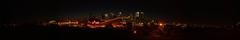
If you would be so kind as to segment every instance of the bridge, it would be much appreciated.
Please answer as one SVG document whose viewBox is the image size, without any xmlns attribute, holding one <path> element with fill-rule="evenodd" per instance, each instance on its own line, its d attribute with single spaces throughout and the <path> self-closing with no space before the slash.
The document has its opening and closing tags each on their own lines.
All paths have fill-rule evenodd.
<svg viewBox="0 0 240 40">
<path fill-rule="evenodd" d="M 107 25 L 111 25 L 115 27 L 116 27 L 123 24 L 121 22 L 122 20 L 120 19 L 126 18 L 130 18 L 130 16 L 121 16 L 123 17 L 118 17 L 110 19 L 105 20 L 101 22 L 97 21 L 90 22 L 86 25 L 91 28 L 105 27 Z"/>
</svg>

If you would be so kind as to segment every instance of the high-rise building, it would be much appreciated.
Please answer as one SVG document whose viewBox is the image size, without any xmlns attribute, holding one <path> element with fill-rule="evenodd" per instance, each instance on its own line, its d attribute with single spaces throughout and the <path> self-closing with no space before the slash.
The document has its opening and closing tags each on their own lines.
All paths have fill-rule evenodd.
<svg viewBox="0 0 240 40">
<path fill-rule="evenodd" d="M 144 14 L 144 12 L 136 12 L 135 15 L 135 17 L 142 17 Z"/>
<path fill-rule="evenodd" d="M 144 14 L 144 12 L 140 12 L 140 14 Z"/>
<path fill-rule="evenodd" d="M 122 12 L 119 12 L 117 16 L 122 16 Z"/>
<path fill-rule="evenodd" d="M 135 17 L 139 17 L 140 16 L 140 12 L 136 12 L 135 15 Z"/>
<path fill-rule="evenodd" d="M 104 17 L 109 17 L 109 15 L 108 14 L 104 14 Z"/>
</svg>

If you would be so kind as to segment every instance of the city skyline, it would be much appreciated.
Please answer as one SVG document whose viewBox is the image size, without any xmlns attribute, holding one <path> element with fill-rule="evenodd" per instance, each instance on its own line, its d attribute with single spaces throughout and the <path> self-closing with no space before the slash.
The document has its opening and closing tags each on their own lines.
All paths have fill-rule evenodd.
<svg viewBox="0 0 240 40">
<path fill-rule="evenodd" d="M 239 17 L 236 12 L 233 6 L 235 5 L 229 5 L 233 3 L 230 3 L 230 1 L 215 1 L 211 0 L 193 1 L 188 1 L 168 0 L 158 0 L 153 1 L 139 0 L 114 0 L 90 1 L 80 1 L 66 0 L 58 1 L 54 0 L 46 1 L 48 0 L 34 1 L 27 0 L 19 1 L 15 0 L 13 1 L 8 1 L 8 7 L 6 11 L 2 16 L 1 14 L 1 16 L 5 23 L 5 21 L 11 21 L 9 20 L 15 21 L 34 20 L 42 19 L 42 20 L 50 18 L 58 17 L 73 16 L 90 16 L 93 14 L 100 14 L 98 15 L 108 12 L 112 12 L 116 11 L 129 12 L 129 13 L 137 11 L 142 10 L 145 12 L 145 16 L 152 17 L 156 17 L 164 19 L 173 20 L 182 20 L 194 23 L 218 24 L 222 25 L 223 24 L 232 24 L 237 21 L 239 21 Z"/>
</svg>

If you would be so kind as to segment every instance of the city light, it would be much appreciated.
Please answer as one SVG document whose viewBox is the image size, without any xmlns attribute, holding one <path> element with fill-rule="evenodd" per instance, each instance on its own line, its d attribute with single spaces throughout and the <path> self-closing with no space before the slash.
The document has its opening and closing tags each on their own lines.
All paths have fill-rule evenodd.
<svg viewBox="0 0 240 40">
<path fill-rule="evenodd" d="M 54 20 L 52 20 L 47 23 L 51 23 L 50 24 L 57 22 Z"/>
<path fill-rule="evenodd" d="M 159 23 L 159 26 L 163 26 L 165 24 Z"/>
<path fill-rule="evenodd" d="M 134 30 L 133 33 L 136 34 L 137 32 L 138 31 Z"/>
<path fill-rule="evenodd" d="M 107 24 L 108 26 L 110 23 L 112 27 L 115 28 L 120 28 L 125 27 L 124 25 L 128 23 L 133 23 L 132 25 L 140 27 L 144 27 L 146 25 L 144 24 L 151 25 L 160 25 L 158 26 L 163 27 L 166 25 L 163 23 L 158 23 L 151 19 L 151 21 L 143 21 L 135 18 L 138 17 L 142 17 L 144 13 L 145 12 L 136 12 L 132 14 L 136 14 L 134 15 L 124 15 L 123 17 L 122 12 L 118 12 L 118 15 L 114 15 L 116 14 L 112 12 L 109 13 L 105 13 L 102 17 L 104 18 L 102 20 L 101 17 L 93 17 L 93 19 L 90 18 L 90 20 L 87 20 L 80 23 L 80 22 L 75 20 L 74 18 L 72 19 L 68 18 L 70 19 L 63 19 L 59 20 L 55 19 L 57 20 L 52 20 L 47 23 L 51 24 L 55 24 L 59 26 L 64 26 L 77 27 L 84 26 L 90 28 L 105 28 Z M 104 19 L 105 18 L 107 19 Z"/>
<path fill-rule="evenodd" d="M 20 40 L 29 39 L 34 38 L 32 39 L 47 40 L 87 40 L 235 40 L 240 40 L 240 16 L 238 10 L 236 6 L 237 1 L 233 0 L 10 0 L 8 1 L 3 1 L 6 6 L 4 4 L 3 10 L 5 10 L 1 13 L 0 24 L 0 34 L 2 34 L 0 40 L 5 39 L 9 40 L 14 39 Z"/>
<path fill-rule="evenodd" d="M 160 22 L 159 24 L 158 22 L 159 28 L 162 32 L 165 28 L 165 24 Z"/>
</svg>

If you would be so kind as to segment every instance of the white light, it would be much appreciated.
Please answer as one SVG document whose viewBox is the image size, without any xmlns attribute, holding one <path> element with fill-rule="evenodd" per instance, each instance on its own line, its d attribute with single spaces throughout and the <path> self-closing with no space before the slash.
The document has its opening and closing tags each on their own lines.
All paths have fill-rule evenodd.
<svg viewBox="0 0 240 40">
<path fill-rule="evenodd" d="M 139 12 L 142 14 L 144 14 L 144 12 Z"/>
<path fill-rule="evenodd" d="M 49 21 L 49 23 L 53 23 L 57 21 L 54 20 L 50 20 L 52 21 Z"/>
<path fill-rule="evenodd" d="M 123 12 L 119 12 L 119 15 L 123 14 L 121 13 Z"/>
<path fill-rule="evenodd" d="M 137 32 L 135 29 L 133 33 L 136 34 Z"/>
<path fill-rule="evenodd" d="M 139 23 L 142 25 L 143 25 L 143 23 Z"/>
<path fill-rule="evenodd" d="M 111 13 L 110 12 L 111 16 L 115 15 L 112 13 Z"/>
<path fill-rule="evenodd" d="M 99 24 L 101 22 L 96 22 L 94 23 Z"/>
<path fill-rule="evenodd" d="M 140 13 L 141 12 L 136 12 L 136 15 L 139 15 Z"/>
<path fill-rule="evenodd" d="M 105 17 L 108 17 L 108 14 L 104 14 Z"/>
</svg>

